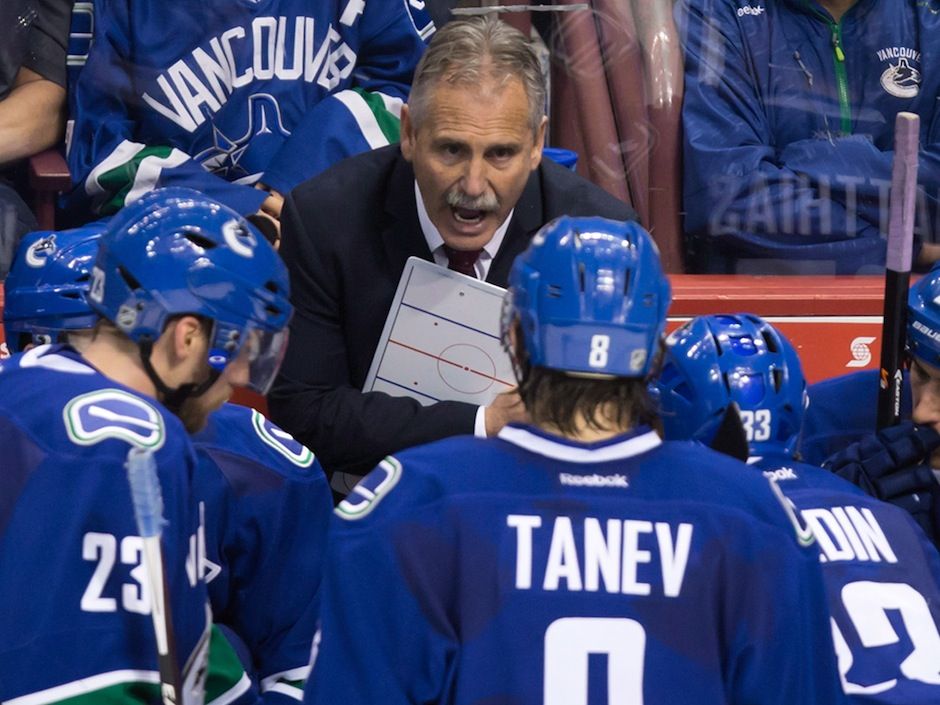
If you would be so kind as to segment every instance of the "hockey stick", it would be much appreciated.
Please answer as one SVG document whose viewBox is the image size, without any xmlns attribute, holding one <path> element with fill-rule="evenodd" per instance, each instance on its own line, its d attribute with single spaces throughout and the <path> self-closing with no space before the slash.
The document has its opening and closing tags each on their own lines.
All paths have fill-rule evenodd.
<svg viewBox="0 0 940 705">
<path fill-rule="evenodd" d="M 895 120 L 895 144 L 890 195 L 884 299 L 877 425 L 879 429 L 899 423 L 902 382 L 902 367 L 906 335 L 906 309 L 911 267 L 915 203 L 917 183 L 919 133 L 919 115 L 900 111 Z"/>
<path fill-rule="evenodd" d="M 128 453 L 126 465 L 137 527 L 143 542 L 144 565 L 152 598 L 152 615 L 157 647 L 163 705 L 177 705 L 180 701 L 180 677 L 169 600 L 161 538 L 164 524 L 162 495 L 152 451 L 133 447 Z"/>
</svg>

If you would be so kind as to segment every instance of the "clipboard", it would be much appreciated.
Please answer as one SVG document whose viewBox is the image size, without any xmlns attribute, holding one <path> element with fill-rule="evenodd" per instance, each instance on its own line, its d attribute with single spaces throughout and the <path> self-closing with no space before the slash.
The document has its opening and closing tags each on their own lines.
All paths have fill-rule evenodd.
<svg viewBox="0 0 940 705">
<path fill-rule="evenodd" d="M 500 339 L 500 320 L 505 289 L 450 270 L 417 257 L 410 257 L 406 264 L 362 391 L 381 391 L 394 396 L 411 396 L 426 406 L 442 400 L 462 401 L 486 406 L 499 394 L 516 386 L 512 365 Z"/>
</svg>

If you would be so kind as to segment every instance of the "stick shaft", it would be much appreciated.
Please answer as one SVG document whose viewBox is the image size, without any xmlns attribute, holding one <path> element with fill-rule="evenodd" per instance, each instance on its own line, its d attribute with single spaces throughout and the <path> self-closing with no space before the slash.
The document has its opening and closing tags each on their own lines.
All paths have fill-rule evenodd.
<svg viewBox="0 0 940 705">
<path fill-rule="evenodd" d="M 919 136 L 919 116 L 903 112 L 898 114 L 895 123 L 895 146 L 890 197 L 882 335 L 880 380 L 878 402 L 878 427 L 883 428 L 899 423 L 903 363 L 906 332 L 906 303 L 910 277 L 916 197 Z"/>
</svg>

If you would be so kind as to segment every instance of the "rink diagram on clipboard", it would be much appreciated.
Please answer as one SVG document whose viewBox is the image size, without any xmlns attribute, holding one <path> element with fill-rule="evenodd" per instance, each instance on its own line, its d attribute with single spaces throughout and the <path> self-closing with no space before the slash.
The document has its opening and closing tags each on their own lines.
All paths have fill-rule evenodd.
<svg viewBox="0 0 940 705">
<path fill-rule="evenodd" d="M 511 364 L 499 338 L 499 327 L 503 290 L 498 287 L 464 277 L 422 260 L 410 260 L 403 276 L 365 386 L 366 391 L 381 391 L 395 396 L 408 395 L 426 404 L 448 399 L 486 405 L 498 394 L 515 387 Z"/>
</svg>

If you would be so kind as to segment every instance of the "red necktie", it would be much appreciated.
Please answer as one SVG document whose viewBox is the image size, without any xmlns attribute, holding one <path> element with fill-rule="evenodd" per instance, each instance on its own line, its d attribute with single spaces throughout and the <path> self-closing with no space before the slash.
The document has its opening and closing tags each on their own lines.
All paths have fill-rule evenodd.
<svg viewBox="0 0 940 705">
<path fill-rule="evenodd" d="M 448 268 L 452 270 L 477 279 L 477 274 L 474 266 L 480 255 L 483 251 L 482 249 L 474 250 L 457 250 L 445 244 L 443 247 L 448 259 Z"/>
</svg>

